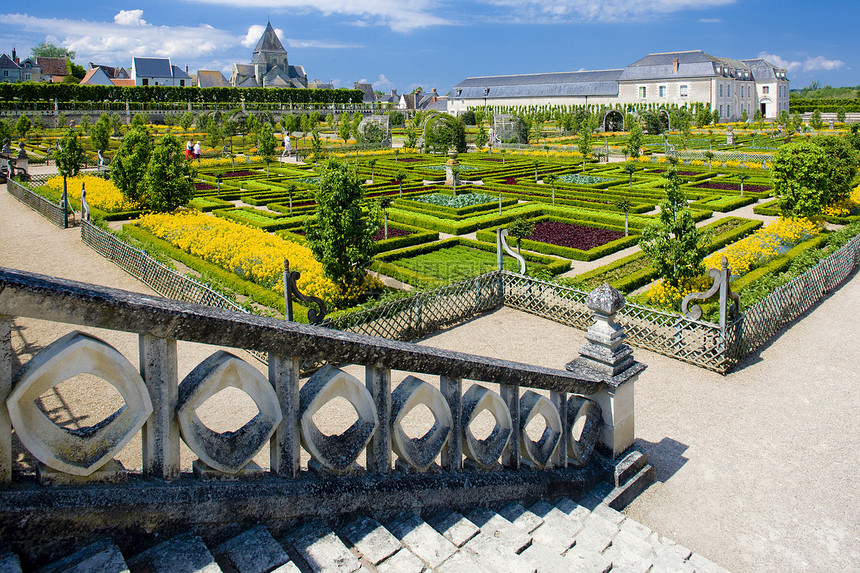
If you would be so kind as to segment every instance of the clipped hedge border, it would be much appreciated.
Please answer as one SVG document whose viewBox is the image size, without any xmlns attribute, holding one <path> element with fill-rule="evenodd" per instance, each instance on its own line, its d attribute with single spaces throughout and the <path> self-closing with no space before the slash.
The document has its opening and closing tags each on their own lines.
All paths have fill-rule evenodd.
<svg viewBox="0 0 860 573">
<path fill-rule="evenodd" d="M 217 209 L 236 207 L 231 203 L 215 197 L 208 197 L 202 196 L 200 197 L 196 197 L 188 203 L 189 207 L 202 212 L 208 212 Z"/>
<path fill-rule="evenodd" d="M 454 237 L 440 241 L 413 246 L 387 252 L 381 255 L 377 255 L 376 260 L 392 265 L 397 259 L 406 258 L 428 253 L 457 245 L 461 245 L 488 252 L 495 253 L 497 246 L 461 237 Z M 555 275 L 570 269 L 569 261 L 548 256 L 524 252 L 523 257 L 526 261 L 545 265 L 547 272 Z"/>
<path fill-rule="evenodd" d="M 459 208 L 455 208 L 409 199 L 395 199 L 393 204 L 408 210 L 418 212 L 455 219 L 467 217 L 477 213 L 481 213 L 494 210 L 498 208 L 498 201 L 483 203 Z M 503 208 L 518 204 L 518 199 L 506 199 L 502 198 L 502 204 Z"/>
<path fill-rule="evenodd" d="M 258 285 L 201 258 L 186 252 L 159 238 L 134 224 L 125 224 L 123 230 L 126 234 L 140 241 L 149 248 L 160 252 L 184 264 L 195 271 L 213 276 L 233 290 L 250 298 L 256 302 L 271 308 L 276 308 L 281 312 L 285 312 L 285 303 L 282 295 Z M 294 302 L 294 321 L 307 323 L 307 308 Z"/>
<path fill-rule="evenodd" d="M 429 231 L 425 229 L 389 222 L 388 227 L 411 231 L 411 234 L 405 236 L 393 237 L 381 240 L 376 242 L 377 254 L 404 248 L 424 243 L 436 241 L 440 238 L 438 231 Z"/>
<path fill-rule="evenodd" d="M 261 229 L 269 232 L 282 229 L 290 228 L 295 226 L 293 218 L 283 217 L 282 215 L 268 214 L 251 207 L 234 207 L 230 209 L 217 209 L 212 211 L 213 215 L 223 218 L 245 225 Z M 261 216 L 273 219 L 271 223 L 261 222 L 242 217 L 239 213 L 251 211 Z"/>
</svg>

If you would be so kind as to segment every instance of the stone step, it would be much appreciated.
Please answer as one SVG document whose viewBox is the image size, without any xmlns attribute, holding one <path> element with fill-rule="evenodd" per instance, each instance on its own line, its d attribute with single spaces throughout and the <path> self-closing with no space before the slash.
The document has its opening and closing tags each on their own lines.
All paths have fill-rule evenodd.
<svg viewBox="0 0 860 573">
<path fill-rule="evenodd" d="M 159 544 L 127 560 L 131 573 L 224 573 L 200 537 L 189 533 L 184 533 Z"/>
<path fill-rule="evenodd" d="M 129 568 L 121 551 L 109 537 L 95 542 L 72 554 L 38 570 L 39 573 L 128 573 Z"/>
<path fill-rule="evenodd" d="M 300 570 L 290 559 L 284 549 L 272 536 L 268 529 L 260 524 L 226 541 L 212 551 L 219 566 L 227 573 L 296 573 Z"/>
<path fill-rule="evenodd" d="M 360 569 L 362 565 L 360 561 L 328 526 L 315 520 L 305 524 L 288 534 L 281 543 L 290 548 L 295 553 L 290 553 L 301 570 L 324 573 L 351 573 Z"/>
</svg>

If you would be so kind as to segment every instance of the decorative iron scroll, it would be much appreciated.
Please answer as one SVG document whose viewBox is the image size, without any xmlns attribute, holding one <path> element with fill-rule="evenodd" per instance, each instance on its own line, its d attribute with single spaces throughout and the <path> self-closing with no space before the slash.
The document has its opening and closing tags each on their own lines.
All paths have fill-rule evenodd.
<svg viewBox="0 0 860 573">
<path fill-rule="evenodd" d="M 498 239 L 497 243 L 499 266 L 499 270 L 502 270 L 502 249 L 519 262 L 520 267 L 519 274 L 524 275 L 526 274 L 526 263 L 525 259 L 508 245 L 506 238 L 508 235 L 508 228 L 498 229 L 497 232 Z"/>
<path fill-rule="evenodd" d="M 713 284 L 709 290 L 703 293 L 691 293 L 684 297 L 681 309 L 683 314 L 694 321 L 700 319 L 703 311 L 700 305 L 696 304 L 690 309 L 688 304 L 694 300 L 706 300 L 721 291 L 720 302 L 720 322 L 723 327 L 725 323 L 726 310 L 730 319 L 738 318 L 739 310 L 739 295 L 731 291 L 729 280 L 731 275 L 726 256 L 722 257 L 721 269 L 710 269 L 708 273 L 713 280 Z M 726 306 L 730 297 L 734 302 L 730 309 Z"/>
<path fill-rule="evenodd" d="M 308 318 L 310 323 L 316 325 L 321 324 L 327 313 L 327 308 L 325 302 L 320 298 L 308 295 L 305 295 L 298 290 L 297 283 L 300 277 L 300 271 L 290 271 L 289 267 L 289 263 L 287 259 L 284 260 L 284 285 L 285 305 L 286 319 L 293 322 L 292 296 L 296 297 L 301 301 L 307 304 L 317 305 L 318 309 L 309 308 L 308 313 Z"/>
</svg>

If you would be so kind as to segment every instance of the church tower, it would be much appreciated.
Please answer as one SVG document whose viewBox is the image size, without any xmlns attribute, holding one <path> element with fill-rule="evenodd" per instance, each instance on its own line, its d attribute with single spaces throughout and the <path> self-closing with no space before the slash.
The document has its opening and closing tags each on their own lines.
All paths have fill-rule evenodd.
<svg viewBox="0 0 860 573">
<path fill-rule="evenodd" d="M 273 67 L 277 66 L 284 70 L 288 70 L 288 57 L 287 53 L 270 22 L 268 22 L 265 31 L 257 44 L 253 53 L 252 64 L 256 67 L 261 64 L 264 66 L 263 73 L 268 73 Z"/>
</svg>

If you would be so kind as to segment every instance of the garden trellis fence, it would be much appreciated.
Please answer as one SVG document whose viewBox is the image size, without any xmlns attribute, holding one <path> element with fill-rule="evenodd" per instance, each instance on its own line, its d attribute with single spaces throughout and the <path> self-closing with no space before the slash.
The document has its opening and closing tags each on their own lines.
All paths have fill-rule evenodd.
<svg viewBox="0 0 860 573">
<path fill-rule="evenodd" d="M 10 178 L 7 181 L 7 190 L 17 199 L 30 207 L 42 215 L 52 223 L 62 228 L 65 226 L 65 213 L 62 207 L 35 193 L 17 181 Z M 36 178 L 32 178 L 30 182 L 35 182 Z"/>
<path fill-rule="evenodd" d="M 733 350 L 733 359 L 735 363 L 743 357 L 753 352 L 765 343 L 782 328 L 799 317 L 811 308 L 823 297 L 837 288 L 854 270 L 860 263 L 860 236 L 857 236 L 837 251 L 803 274 L 778 288 L 744 313 L 737 321 L 741 335 L 736 346 Z"/>
</svg>

